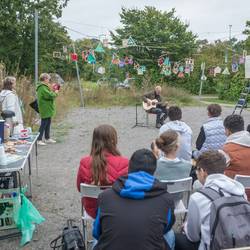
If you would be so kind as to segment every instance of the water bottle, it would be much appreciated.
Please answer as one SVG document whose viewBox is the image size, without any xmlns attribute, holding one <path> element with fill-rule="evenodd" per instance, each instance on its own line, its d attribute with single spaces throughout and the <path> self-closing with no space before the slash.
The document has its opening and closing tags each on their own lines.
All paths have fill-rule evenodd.
<svg viewBox="0 0 250 250">
<path fill-rule="evenodd" d="M 0 168 L 2 164 L 2 166 L 8 165 L 7 164 L 7 158 L 5 152 L 4 146 L 2 142 L 2 140 L 0 137 Z"/>
</svg>

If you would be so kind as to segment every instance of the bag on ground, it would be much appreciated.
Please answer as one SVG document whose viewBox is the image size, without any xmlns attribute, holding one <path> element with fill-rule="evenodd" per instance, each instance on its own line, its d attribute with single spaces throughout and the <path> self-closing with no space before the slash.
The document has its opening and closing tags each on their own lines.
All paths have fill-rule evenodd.
<svg viewBox="0 0 250 250">
<path fill-rule="evenodd" d="M 72 224 L 73 220 L 68 220 L 67 223 L 67 227 L 64 228 L 62 234 L 60 235 L 50 243 L 50 247 L 53 249 L 72 250 L 86 250 L 83 238 L 81 233 L 78 227 L 73 225 Z M 61 240 L 61 244 L 57 242 Z"/>
<path fill-rule="evenodd" d="M 240 247 L 250 246 L 250 203 L 241 196 L 237 196 L 233 195 L 228 197 L 224 196 L 221 191 L 218 192 L 211 188 L 207 188 L 198 191 L 212 201 L 210 209 L 210 233 L 211 237 L 210 242 L 210 250 L 216 250 Z"/>
</svg>

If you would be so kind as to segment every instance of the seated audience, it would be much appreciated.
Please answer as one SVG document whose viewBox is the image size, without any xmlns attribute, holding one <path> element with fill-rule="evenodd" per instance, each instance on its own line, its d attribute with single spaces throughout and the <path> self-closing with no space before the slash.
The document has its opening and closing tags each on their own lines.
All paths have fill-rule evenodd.
<svg viewBox="0 0 250 250">
<path fill-rule="evenodd" d="M 232 178 L 234 178 L 236 174 L 245 175 L 250 175 L 250 134 L 248 131 L 244 131 L 244 121 L 241 115 L 230 115 L 225 118 L 224 123 L 226 133 L 227 137 L 225 144 L 223 147 L 227 161 L 228 166 L 225 171 L 226 175 Z"/>
<path fill-rule="evenodd" d="M 184 225 L 184 230 L 185 234 L 181 233 L 176 235 L 176 241 L 175 250 L 191 250 L 196 249 L 203 250 L 210 249 L 210 211 L 211 201 L 208 197 L 203 194 L 199 192 L 195 192 L 195 193 L 191 195 L 188 208 L 187 219 Z M 209 188 L 221 193 L 225 196 L 245 196 L 245 191 L 243 186 L 238 182 L 228 177 L 223 174 L 226 167 L 226 160 L 224 156 L 217 151 L 211 150 L 205 152 L 200 155 L 197 161 L 197 175 L 200 182 L 204 185 L 204 189 Z"/>
<path fill-rule="evenodd" d="M 171 106 L 169 109 L 169 113 L 168 113 L 170 121 L 161 126 L 159 135 L 170 129 L 175 131 L 179 133 L 180 135 L 180 147 L 178 152 L 177 153 L 177 157 L 181 159 L 183 159 L 187 161 L 191 161 L 192 151 L 192 131 L 191 129 L 185 122 L 181 121 L 182 117 L 182 113 L 181 109 L 177 106 Z"/>
<path fill-rule="evenodd" d="M 190 162 L 180 159 L 177 157 L 179 148 L 180 146 L 180 136 L 176 131 L 172 130 L 167 130 L 167 131 L 161 134 L 160 137 L 155 140 L 155 142 L 156 146 L 154 152 L 158 148 L 163 152 L 164 156 L 162 156 L 158 159 L 157 163 L 157 167 L 155 173 L 155 177 L 159 179 L 160 180 L 175 180 L 184 178 L 189 177 L 191 170 L 192 166 Z"/>
<path fill-rule="evenodd" d="M 77 187 L 80 192 L 80 184 L 83 183 L 105 186 L 108 185 L 112 185 L 116 179 L 120 176 L 127 174 L 128 170 L 128 159 L 121 156 L 117 148 L 117 132 L 112 126 L 108 125 L 100 125 L 94 129 L 93 134 L 91 151 L 90 155 L 85 157 L 81 159 L 77 177 Z M 96 214 L 97 206 L 97 200 L 92 198 L 84 198 L 82 201 L 85 208 L 87 212 L 91 217 L 95 218 Z"/>
<path fill-rule="evenodd" d="M 198 151 L 194 151 L 194 158 L 196 158 L 202 153 L 206 151 L 211 149 L 213 150 L 217 150 L 221 149 L 224 144 L 226 140 L 225 130 L 223 125 L 223 121 L 221 117 L 220 117 L 222 110 L 220 105 L 216 104 L 211 104 L 207 107 L 208 115 L 209 119 L 202 126 L 200 132 L 196 141 L 196 147 Z"/>
<path fill-rule="evenodd" d="M 97 245 L 94 248 L 94 250 L 136 250 L 140 249 L 147 250 L 157 249 L 162 250 L 170 249 L 168 244 L 172 230 L 169 232 L 175 222 L 174 209 L 174 204 L 171 196 L 167 191 L 166 184 L 159 182 L 153 175 L 156 168 L 156 159 L 152 152 L 146 149 L 142 149 L 136 151 L 132 156 L 129 163 L 129 172 L 128 176 L 120 177 L 113 185 L 111 189 L 106 190 L 99 195 L 98 202 L 99 206 L 97 216 L 94 224 L 93 235 L 98 241 Z M 174 243 L 174 234 L 172 234 L 172 243 Z"/>
</svg>

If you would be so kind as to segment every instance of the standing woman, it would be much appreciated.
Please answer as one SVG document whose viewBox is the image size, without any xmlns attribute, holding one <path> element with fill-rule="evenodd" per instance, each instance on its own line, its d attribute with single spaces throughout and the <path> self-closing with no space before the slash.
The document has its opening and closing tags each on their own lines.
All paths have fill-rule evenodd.
<svg viewBox="0 0 250 250">
<path fill-rule="evenodd" d="M 45 143 L 56 143 L 56 141 L 51 138 L 50 137 L 50 132 L 51 120 L 53 116 L 54 116 L 56 112 L 55 99 L 58 95 L 58 90 L 53 91 L 53 88 L 51 82 L 50 84 L 50 79 L 51 79 L 50 75 L 46 73 L 42 73 L 40 76 L 40 81 L 37 86 L 36 90 L 37 94 L 38 107 L 41 119 L 41 123 L 39 131 L 38 144 L 43 146 L 48 144 Z M 44 134 L 45 136 L 45 141 L 42 141 L 43 137 Z"/>
<path fill-rule="evenodd" d="M 16 93 L 16 78 L 11 76 L 9 76 L 4 79 L 3 84 L 3 88 L 0 94 L 0 103 L 2 106 L 2 110 L 5 111 L 13 111 L 15 114 L 14 118 L 13 116 L 13 121 L 15 125 L 14 130 L 14 134 L 19 134 L 20 132 L 23 128 L 23 118 L 21 108 L 20 101 Z"/>
<path fill-rule="evenodd" d="M 93 134 L 91 151 L 90 155 L 85 157 L 81 159 L 77 177 L 77 187 L 80 192 L 80 184 L 83 183 L 97 185 L 101 186 L 108 185 L 112 185 L 117 178 L 128 173 L 128 159 L 121 156 L 117 148 L 117 132 L 112 126 L 108 125 L 100 125 L 94 129 Z M 97 200 L 92 198 L 84 198 L 82 201 L 83 205 L 90 216 L 96 218 Z"/>
</svg>

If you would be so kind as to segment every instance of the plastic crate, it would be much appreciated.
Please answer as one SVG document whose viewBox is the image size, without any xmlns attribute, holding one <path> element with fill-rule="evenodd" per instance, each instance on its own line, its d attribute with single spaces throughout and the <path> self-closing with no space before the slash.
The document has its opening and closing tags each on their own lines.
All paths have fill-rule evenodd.
<svg viewBox="0 0 250 250">
<path fill-rule="evenodd" d="M 14 219 L 14 213 L 16 208 L 21 205 L 20 189 L 18 188 L 15 188 L 11 189 L 0 189 L 0 230 L 2 230 L 16 228 L 16 225 Z"/>
</svg>

